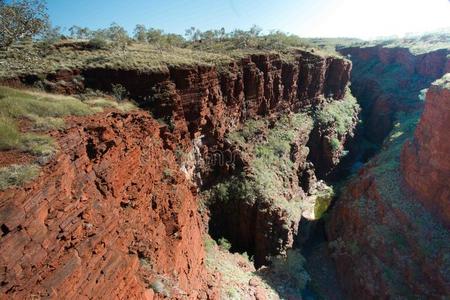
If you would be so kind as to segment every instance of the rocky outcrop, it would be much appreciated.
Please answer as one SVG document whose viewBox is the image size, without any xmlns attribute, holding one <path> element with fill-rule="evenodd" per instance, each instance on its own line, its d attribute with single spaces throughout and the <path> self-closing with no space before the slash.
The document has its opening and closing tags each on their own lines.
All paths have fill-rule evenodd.
<svg viewBox="0 0 450 300">
<path fill-rule="evenodd" d="M 349 91 L 343 100 L 331 102 L 320 109 L 317 114 L 319 120 L 310 135 L 310 139 L 307 145 L 310 150 L 308 159 L 314 164 L 316 176 L 324 179 L 334 172 L 344 156 L 348 154 L 346 147 L 347 143 L 352 141 L 360 120 L 360 110 L 359 105 L 356 100 Z"/>
<path fill-rule="evenodd" d="M 97 116 L 72 120 L 69 128 L 55 135 L 61 149 L 55 161 L 46 166 L 38 179 L 22 188 L 10 189 L 0 193 L 0 221 L 2 233 L 0 240 L 1 291 L 4 296 L 14 298 L 43 297 L 73 299 L 102 297 L 148 299 L 168 297 L 206 298 L 208 293 L 213 297 L 214 289 L 206 290 L 202 230 L 203 226 L 197 211 L 197 205 L 189 183 L 179 169 L 172 152 L 163 148 L 163 142 L 160 138 L 160 125 L 145 113 L 132 113 L 128 114 L 110 113 Z"/>
<path fill-rule="evenodd" d="M 406 143 L 402 155 L 402 170 L 403 176 L 408 186 L 417 194 L 418 198 L 422 201 L 423 205 L 435 214 L 450 228 L 450 162 L 448 157 L 450 152 L 450 136 L 448 133 L 448 126 L 450 123 L 450 74 L 446 74 L 442 79 L 435 82 L 427 91 L 425 107 L 421 120 L 415 132 L 414 139 Z"/>
<path fill-rule="evenodd" d="M 330 203 L 332 192 L 320 179 L 332 170 L 338 163 L 343 154 L 343 145 L 347 138 L 351 137 L 357 123 L 358 107 L 354 98 L 347 93 L 343 100 L 335 100 L 317 107 L 317 116 L 323 111 L 339 111 L 339 117 L 346 120 L 335 120 L 336 115 L 326 113 L 326 121 L 317 121 L 318 117 L 307 113 L 287 114 L 280 118 L 275 117 L 269 121 L 265 118 L 247 122 L 241 130 L 234 131 L 227 135 L 225 140 L 230 146 L 239 164 L 231 162 L 234 166 L 241 166 L 232 170 L 213 191 L 213 202 L 210 206 L 211 216 L 210 231 L 215 238 L 225 237 L 235 245 L 235 250 L 248 252 L 254 256 L 256 266 L 266 264 L 268 257 L 283 253 L 292 247 L 297 235 L 307 236 L 308 232 L 299 226 L 302 217 L 312 220 L 320 217 L 323 212 L 321 206 L 326 209 Z M 333 141 L 337 144 L 336 148 L 331 147 Z M 341 109 L 344 105 L 348 109 Z"/>
</svg>

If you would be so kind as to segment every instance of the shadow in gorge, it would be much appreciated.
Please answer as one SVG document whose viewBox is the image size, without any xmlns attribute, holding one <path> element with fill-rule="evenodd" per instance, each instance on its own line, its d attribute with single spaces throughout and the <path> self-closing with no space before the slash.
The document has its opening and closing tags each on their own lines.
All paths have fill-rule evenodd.
<svg viewBox="0 0 450 300">
<path fill-rule="evenodd" d="M 337 279 L 337 272 L 331 255 L 325 230 L 325 223 L 323 219 L 314 221 L 312 220 L 302 219 L 300 226 L 303 230 L 307 231 L 307 238 L 301 238 L 302 234 L 300 231 L 292 250 L 288 250 L 287 256 L 274 258 L 267 267 L 260 268 L 256 273 L 279 294 L 282 299 L 301 299 L 305 300 L 326 299 L 345 299 L 343 291 Z"/>
<path fill-rule="evenodd" d="M 325 230 L 327 212 L 321 220 L 315 220 L 301 219 L 298 232 L 293 249 L 288 252 L 286 257 L 276 259 L 266 263 L 259 260 L 254 261 L 255 267 L 260 269 L 255 273 L 285 299 L 346 299 L 339 283 L 335 265 Z M 246 205 L 232 194 L 226 206 L 219 202 L 214 203 L 209 207 L 210 211 L 209 233 L 213 239 L 219 242 L 221 238 L 227 239 L 231 244 L 230 253 L 247 253 L 250 257 L 255 255 L 254 235 L 258 233 L 256 224 L 258 220 L 256 206 Z M 356 136 L 345 145 L 350 152 L 333 171 L 324 180 L 335 188 L 336 194 L 328 209 L 328 214 L 332 211 L 340 192 L 338 187 L 342 185 L 379 151 L 381 145 L 368 142 L 364 137 L 364 122 L 358 126 Z"/>
<path fill-rule="evenodd" d="M 324 178 L 326 182 L 338 188 L 349 178 L 356 173 L 373 157 L 380 151 L 382 144 L 368 140 L 365 135 L 366 125 L 363 116 L 361 122 L 358 126 L 354 137 L 345 143 L 344 148 L 348 150 L 348 154 L 344 156 L 334 170 Z"/>
<path fill-rule="evenodd" d="M 311 278 L 303 293 L 305 299 L 345 299 L 344 294 L 339 282 L 335 265 L 332 255 L 325 229 L 325 219 L 318 220 L 311 220 L 303 219 L 299 226 L 301 230 L 307 230 L 309 231 L 306 237 L 302 237 L 300 232 L 295 244 L 295 248 L 300 249 L 301 253 L 305 259 L 304 268 Z"/>
<path fill-rule="evenodd" d="M 329 215 L 332 211 L 342 191 L 342 188 L 349 179 L 354 175 L 372 158 L 381 150 L 383 141 L 386 138 L 393 127 L 393 121 L 388 123 L 376 139 L 370 139 L 367 137 L 368 133 L 368 119 L 371 114 L 370 108 L 362 106 L 362 111 L 360 115 L 361 122 L 356 129 L 355 135 L 352 139 L 348 140 L 344 146 L 348 153 L 332 171 L 321 179 L 334 188 L 336 194 L 326 212 L 320 220 L 310 220 L 303 218 L 300 222 L 297 236 L 295 241 L 294 248 L 299 250 L 302 255 L 305 259 L 304 264 L 304 268 L 311 278 L 302 293 L 303 299 L 346 299 L 345 295 L 339 282 L 335 262 L 333 258 L 329 240 L 326 233 L 326 223 Z M 390 116 L 396 113 L 391 112 Z"/>
<path fill-rule="evenodd" d="M 355 136 L 346 142 L 345 149 L 349 151 L 336 168 L 330 173 L 326 175 L 327 168 L 320 168 L 320 155 L 314 160 L 309 157 L 309 161 L 314 162 L 317 176 L 335 189 L 336 195 L 323 218 L 317 221 L 302 219 L 299 228 L 294 249 L 289 252 L 285 260 L 278 267 L 274 264 L 266 268 L 260 269 L 257 273 L 284 298 L 299 299 L 342 299 L 346 298 L 339 283 L 332 252 L 329 246 L 333 241 L 328 240 L 326 233 L 327 217 L 332 211 L 342 191 L 341 187 L 369 161 L 381 151 L 383 142 L 393 129 L 399 114 L 419 110 L 423 107 L 423 101 L 418 97 L 429 85 L 435 78 L 429 75 L 420 75 L 415 71 L 411 72 L 399 63 L 387 63 L 374 59 L 370 61 L 364 60 L 359 60 L 355 56 L 352 74 L 352 94 L 357 98 L 362 110 L 360 116 L 361 121 L 356 130 Z M 308 146 L 312 151 L 319 150 L 320 144 L 313 139 Z M 306 271 L 312 279 L 305 285 Z M 246 218 L 241 221 L 248 225 L 252 221 Z M 249 247 L 241 249 L 231 248 L 238 251 L 248 251 Z M 252 228 L 249 233 L 255 233 Z M 305 259 L 298 255 L 299 252 Z M 342 279 L 344 274 L 339 274 Z"/>
<path fill-rule="evenodd" d="M 282 299 L 314 299 L 313 294 L 308 287 L 309 276 L 305 268 L 305 259 L 298 250 L 292 249 L 287 251 L 287 255 L 283 257 L 276 257 L 271 260 L 271 264 L 267 267 L 260 268 L 256 273 L 263 280 L 277 292 Z"/>
<path fill-rule="evenodd" d="M 229 251 L 232 253 L 247 253 L 249 257 L 255 257 L 255 248 L 254 239 L 250 237 L 256 232 L 256 209 L 250 205 L 246 205 L 241 200 L 231 199 L 225 204 L 219 201 L 213 203 L 209 206 L 210 216 L 209 225 L 208 223 L 209 234 L 219 245 L 221 240 L 225 239 L 230 245 Z M 260 267 L 263 262 L 256 259 L 254 263 L 256 267 Z"/>
<path fill-rule="evenodd" d="M 268 262 L 255 258 L 255 267 L 259 269 L 256 273 L 282 297 L 286 299 L 346 299 L 339 283 L 335 265 L 325 229 L 327 220 L 327 214 L 330 214 L 340 193 L 340 188 L 372 158 L 381 150 L 382 142 L 392 129 L 393 121 L 386 122 L 385 126 L 375 140 L 367 138 L 369 127 L 368 119 L 371 115 L 370 107 L 362 106 L 361 121 L 356 130 L 355 136 L 347 141 L 345 148 L 349 152 L 331 173 L 322 176 L 321 180 L 334 187 L 336 194 L 324 216 L 319 220 L 310 220 L 302 218 L 299 225 L 298 234 L 295 240 L 294 248 L 288 252 L 284 258 L 274 258 Z M 255 234 L 262 234 L 256 225 L 258 220 L 256 206 L 244 205 L 233 192 L 226 206 L 217 202 L 210 207 L 211 218 L 209 224 L 209 233 L 217 241 L 225 237 L 231 244 L 230 252 L 246 253 L 250 256 L 255 255 L 255 242 L 253 238 Z M 389 117 L 394 115 L 396 111 L 390 111 Z M 362 99 L 362 102 L 370 102 L 370 99 Z"/>
<path fill-rule="evenodd" d="M 301 219 L 293 250 L 289 250 L 286 257 L 265 262 L 254 260 L 255 267 L 260 269 L 255 273 L 285 299 L 345 299 L 342 289 L 338 281 L 336 270 L 328 240 L 325 231 L 326 215 L 320 220 L 309 220 L 305 218 Z M 255 248 L 253 236 L 257 233 L 257 212 L 254 206 L 246 205 L 233 194 L 226 206 L 219 202 L 213 203 L 209 208 L 210 212 L 209 233 L 213 239 L 220 243 L 220 239 L 225 238 L 231 243 L 230 253 L 247 253 L 250 257 L 255 255 Z M 380 150 L 380 145 L 370 143 L 364 140 L 364 123 L 358 126 L 356 136 L 346 146 L 350 153 L 345 157 L 332 173 L 323 179 L 330 185 L 334 186 L 337 194 L 328 209 L 329 214 L 332 210 L 339 194 L 339 188 L 351 175 L 355 173 Z"/>
</svg>

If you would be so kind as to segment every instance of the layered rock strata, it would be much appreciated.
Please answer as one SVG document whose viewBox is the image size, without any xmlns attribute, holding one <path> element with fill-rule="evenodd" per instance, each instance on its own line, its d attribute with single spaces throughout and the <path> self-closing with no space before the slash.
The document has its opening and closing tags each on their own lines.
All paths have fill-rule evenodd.
<svg viewBox="0 0 450 300">
<path fill-rule="evenodd" d="M 0 239 L 1 291 L 3 295 L 12 298 L 45 297 L 70 299 L 106 297 L 115 298 L 157 299 L 165 295 L 171 297 L 206 298 L 207 294 L 201 219 L 197 211 L 197 203 L 191 191 L 191 186 L 179 168 L 173 153 L 165 149 L 160 138 L 160 125 L 145 113 L 111 113 L 72 121 L 70 128 L 56 134 L 60 150 L 55 160 L 45 167 L 38 179 L 22 188 L 9 189 L 0 193 L 0 219 L 2 234 Z"/>
</svg>

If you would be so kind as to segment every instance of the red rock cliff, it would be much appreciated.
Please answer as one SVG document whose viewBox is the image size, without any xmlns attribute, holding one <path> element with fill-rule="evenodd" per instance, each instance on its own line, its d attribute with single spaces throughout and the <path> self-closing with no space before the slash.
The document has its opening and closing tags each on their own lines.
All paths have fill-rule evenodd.
<svg viewBox="0 0 450 300">
<path fill-rule="evenodd" d="M 435 82 L 428 90 L 426 97 L 425 108 L 419 124 L 415 132 L 414 139 L 406 143 L 402 155 L 402 170 L 403 176 L 408 186 L 414 191 L 425 206 L 439 216 L 446 226 L 450 227 L 450 136 L 449 132 L 450 116 L 450 74 L 446 74 L 443 78 Z"/>
<path fill-rule="evenodd" d="M 163 148 L 158 123 L 144 113 L 109 114 L 72 121 L 71 127 L 55 136 L 59 141 L 60 151 L 55 161 L 47 166 L 36 181 L 20 189 L 10 189 L 0 193 L 0 221 L 2 232 L 0 247 L 1 285 L 0 289 L 4 296 L 13 298 L 48 297 L 57 299 L 106 298 L 122 298 L 151 299 L 155 296 L 151 286 L 158 285 L 161 293 L 174 298 L 184 294 L 190 298 L 205 297 L 205 279 L 202 225 L 197 210 L 197 204 L 184 175 L 179 171 L 173 153 Z"/>
<path fill-rule="evenodd" d="M 353 298 L 373 299 L 388 298 L 427 298 L 438 299 L 450 294 L 448 269 L 450 265 L 448 258 L 450 235 L 448 230 L 449 180 L 449 166 L 448 162 L 449 144 L 448 132 L 449 112 L 449 96 L 448 83 L 440 80 L 429 89 L 422 118 L 414 134 L 415 126 L 420 114 L 420 110 L 403 114 L 397 120 L 393 131 L 384 142 L 381 150 L 362 170 L 347 183 L 334 207 L 327 225 L 327 232 L 340 280 L 348 295 Z M 414 135 L 414 140 L 404 143 Z"/>
<path fill-rule="evenodd" d="M 160 71 L 145 71 L 102 68 L 71 70 L 61 70 L 51 74 L 33 75 L 1 80 L 4 84 L 15 85 L 25 84 L 30 85 L 43 78 L 42 85 L 50 91 L 64 93 L 81 93 L 86 88 L 111 91 L 111 84 L 122 84 L 127 90 L 131 98 L 137 100 L 144 107 L 150 108 L 158 118 L 165 118 L 174 123 L 177 135 L 190 138 L 204 134 L 219 137 L 227 130 L 252 117 L 290 110 L 296 110 L 309 104 L 317 105 L 323 102 L 322 96 L 331 97 L 336 100 L 344 97 L 345 89 L 349 82 L 351 63 L 346 59 L 334 57 L 324 57 L 304 51 L 297 51 L 293 62 L 285 62 L 276 54 L 266 54 L 252 55 L 234 62 L 220 69 L 214 66 L 184 66 L 170 67 Z"/>
<path fill-rule="evenodd" d="M 118 120 L 105 119 L 94 131 L 80 126 L 70 129 L 63 138 L 63 153 L 49 179 L 42 179 L 26 190 L 10 191 L 6 203 L 17 203 L 19 212 L 31 193 L 36 201 L 66 207 L 69 200 L 59 195 L 68 195 L 92 209 L 92 214 L 111 218 L 107 233 L 103 228 L 107 221 L 85 220 L 78 202 L 58 214 L 51 228 L 45 225 L 46 219 L 55 215 L 42 214 L 39 225 L 48 231 L 37 239 L 31 238 L 22 230 L 34 217 L 26 215 L 16 223 L 5 223 L 8 233 L 5 238 L 12 240 L 7 245 L 19 243 L 20 247 L 29 247 L 27 242 L 37 240 L 39 245 L 48 237 L 55 241 L 53 236 L 63 232 L 49 250 L 43 247 L 42 258 L 34 264 L 18 262 L 5 257 L 8 279 L 4 289 L 15 295 L 35 290 L 44 295 L 51 292 L 49 286 L 56 286 L 55 291 L 61 297 L 70 291 L 65 288 L 67 282 L 80 291 L 80 296 L 94 295 L 93 289 L 99 287 L 92 282 L 85 290 L 81 287 L 100 271 L 110 276 L 103 281 L 111 296 L 122 296 L 128 289 L 141 296 L 146 292 L 144 284 L 163 274 L 176 274 L 172 280 L 179 276 L 179 286 L 182 291 L 195 291 L 202 287 L 202 249 L 199 234 L 200 226 L 192 197 L 178 171 L 173 171 L 173 177 L 164 178 L 165 168 L 174 169 L 172 156 L 178 151 L 194 154 L 192 160 L 184 163 L 199 188 L 221 177 L 235 172 L 232 166 L 211 166 L 203 159 L 216 150 L 226 150 L 225 133 L 237 129 L 248 119 L 260 116 L 269 116 L 274 119 L 285 113 L 296 112 L 309 105 L 320 108 L 324 101 L 339 101 L 344 97 L 349 81 L 351 62 L 345 59 L 319 56 L 311 53 L 298 51 L 294 62 L 284 62 L 277 54 L 253 55 L 235 62 L 220 70 L 213 66 L 196 66 L 170 67 L 158 72 L 101 68 L 61 71 L 43 76 L 30 76 L 8 80 L 9 84 L 31 84 L 43 77 L 42 85 L 52 92 L 71 93 L 83 92 L 87 88 L 111 91 L 111 84 L 121 84 L 141 106 L 152 111 L 153 116 L 166 124 L 161 129 L 162 143 L 167 152 L 159 145 L 139 144 L 143 141 L 159 141 L 154 130 L 154 122 L 117 116 Z M 264 258 L 268 255 L 291 246 L 300 220 L 288 223 L 282 211 L 274 207 L 253 206 L 243 211 L 235 228 L 243 245 L 257 243 L 258 257 Z M 96 245 L 85 231 L 85 226 L 96 229 L 95 237 L 106 242 L 118 261 L 102 260 L 104 249 L 100 256 L 88 252 Z M 54 275 L 61 280 L 38 286 L 39 276 L 28 283 L 24 279 L 31 276 L 31 265 L 50 265 L 52 271 L 41 271 L 40 277 L 53 279 Z M 304 173 L 305 181 L 315 181 L 314 168 L 306 162 L 306 154 L 299 163 L 298 175 Z M 145 262 L 148 257 L 158 274 L 145 275 Z M 125 271 L 103 271 L 110 264 L 123 267 Z M 66 274 L 58 275 L 60 271 L 67 262 L 72 262 Z M 165 182 L 175 180 L 180 189 L 171 189 Z M 112 277 L 120 272 L 130 274 L 126 279 Z M 60 229 L 60 223 L 67 218 L 72 222 Z M 28 265 L 27 274 L 16 265 Z M 47 197 L 38 191 L 52 190 Z M 306 135 L 301 141 L 305 145 L 309 141 Z M 161 165 L 167 155 L 168 166 Z M 153 198 L 153 189 L 161 192 Z M 61 184 L 57 174 L 64 174 Z M 333 159 L 330 168 L 339 162 Z M 336 157 L 324 152 L 325 157 Z M 140 153 L 142 146 L 148 152 Z M 271 233 L 280 233 L 280 239 Z M 175 219 L 165 219 L 172 214 Z M 133 131 L 134 126 L 139 126 L 139 130 Z M 48 203 L 46 199 L 58 199 Z M 173 267 L 168 261 L 176 262 Z M 67 253 L 62 250 L 68 246 Z M 73 144 L 78 148 L 70 149 Z"/>
</svg>

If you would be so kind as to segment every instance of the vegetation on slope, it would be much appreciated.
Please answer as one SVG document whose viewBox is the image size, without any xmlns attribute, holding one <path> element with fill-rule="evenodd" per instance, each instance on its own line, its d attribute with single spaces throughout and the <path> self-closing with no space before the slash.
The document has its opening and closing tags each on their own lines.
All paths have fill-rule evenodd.
<svg viewBox="0 0 450 300">
<path fill-rule="evenodd" d="M 225 299 L 243 299 L 248 297 L 250 290 L 256 287 L 266 295 L 268 299 L 285 299 L 292 296 L 301 297 L 303 291 L 310 280 L 310 278 L 304 267 L 305 259 L 301 254 L 299 250 L 288 250 L 286 255 L 281 255 L 269 258 L 271 263 L 270 267 L 264 267 L 257 270 L 253 265 L 252 258 L 245 253 L 230 253 L 228 248 L 223 246 L 223 244 L 229 244 L 226 240 L 222 239 L 217 243 L 210 237 L 207 234 L 204 241 L 206 253 L 206 266 L 212 272 L 218 272 L 221 276 L 221 296 Z"/>
<path fill-rule="evenodd" d="M 397 116 L 397 120 L 393 130 L 386 140 L 380 153 L 371 161 L 368 174 L 373 177 L 375 186 L 381 200 L 377 200 L 375 195 L 365 194 L 355 199 L 353 194 L 347 193 L 339 200 L 342 205 L 348 206 L 372 227 L 363 235 L 370 234 L 362 237 L 349 236 L 339 237 L 329 244 L 337 258 L 341 256 L 360 256 L 363 248 L 365 253 L 384 253 L 374 249 L 393 249 L 395 255 L 401 257 L 401 265 L 407 265 L 412 272 L 408 276 L 414 278 L 416 282 L 420 282 L 423 275 L 416 264 L 417 254 L 424 259 L 424 265 L 439 261 L 443 272 L 449 268 L 450 262 L 448 242 L 450 238 L 449 232 L 410 194 L 403 187 L 400 171 L 400 156 L 404 142 L 412 137 L 421 112 L 417 111 L 410 113 L 402 113 Z M 378 265 L 377 269 L 384 270 L 383 281 L 394 291 L 400 295 L 414 297 L 413 293 L 408 286 L 403 275 L 398 273 L 391 264 L 378 257 L 372 256 L 370 262 Z M 364 270 L 355 269 L 356 276 L 364 276 Z M 350 184 L 358 184 L 359 177 L 354 177 Z M 401 220 L 398 219 L 398 213 L 401 213 Z M 412 248 L 417 253 L 411 253 Z M 369 280 L 364 284 L 370 284 Z M 382 205 L 376 204 L 381 201 Z"/>
<path fill-rule="evenodd" d="M 137 44 L 128 45 L 123 50 L 113 49 L 91 49 L 87 42 L 71 42 L 67 41 L 60 43 L 57 47 L 51 48 L 44 56 L 40 49 L 34 45 L 23 45 L 12 48 L 5 52 L 0 52 L 0 63 L 3 67 L 0 71 L 0 77 L 13 77 L 18 75 L 50 73 L 62 69 L 77 69 L 103 67 L 107 68 L 128 69 L 147 71 L 165 70 L 169 66 L 198 65 L 210 65 L 230 62 L 232 59 L 229 55 L 208 53 L 201 51 L 183 48 L 170 47 L 166 49 L 162 49 L 157 46 L 149 44 Z"/>
<path fill-rule="evenodd" d="M 272 31 L 264 35 L 261 28 L 254 26 L 248 30 L 235 30 L 227 33 L 224 29 L 201 31 L 192 27 L 186 31 L 185 37 L 176 34 L 166 33 L 158 29 L 137 25 L 134 31 L 134 36 L 130 37 L 127 31 L 115 22 L 107 28 L 92 30 L 84 27 L 72 26 L 67 34 L 62 34 L 59 28 L 51 28 L 43 1 L 22 0 L 15 8 L 15 3 L 8 5 L 2 2 L 0 9 L 1 19 L 9 22 L 1 22 L 0 26 L 8 26 L 19 22 L 23 18 L 41 25 L 34 28 L 24 28 L 22 32 L 16 32 L 4 43 L 0 43 L 0 78 L 8 78 L 21 75 L 52 73 L 57 70 L 68 69 L 102 67 L 141 70 L 161 70 L 169 66 L 192 65 L 224 65 L 235 59 L 257 53 L 277 53 L 285 60 L 292 60 L 296 49 L 308 50 L 320 55 L 331 56 L 340 56 L 333 47 L 322 39 L 305 39 L 279 31 Z"/>
<path fill-rule="evenodd" d="M 14 165 L 16 164 L 1 168 L 0 169 L 0 190 L 3 190 L 9 187 L 14 186 L 20 186 L 30 181 L 38 176 L 39 172 L 39 166 L 35 164 L 25 165 Z"/>
<path fill-rule="evenodd" d="M 293 61 L 295 49 L 312 50 L 312 47 L 304 47 L 300 41 L 296 47 L 296 43 L 291 43 L 289 36 L 280 33 L 275 36 L 260 36 L 252 38 L 252 42 L 246 48 L 237 47 L 240 43 L 240 38 L 233 37 L 222 40 L 207 42 L 186 41 L 183 45 L 154 42 L 140 42 L 129 39 L 124 46 L 119 48 L 112 46 L 111 42 L 105 42 L 104 47 L 96 47 L 100 37 L 93 41 L 73 40 L 67 40 L 59 41 L 43 49 L 41 45 L 28 43 L 15 45 L 7 50 L 0 51 L 0 78 L 8 78 L 21 75 L 50 73 L 62 69 L 77 69 L 102 67 L 151 71 L 164 70 L 169 66 L 210 65 L 223 66 L 237 59 L 256 53 L 278 53 L 284 61 Z M 315 50 L 315 54 L 328 56 L 332 55 L 339 56 L 335 53 Z M 272 40 L 277 38 L 281 39 L 277 43 Z"/>
<path fill-rule="evenodd" d="M 246 201 L 250 203 L 257 201 L 268 201 L 285 210 L 289 216 L 298 216 L 302 213 L 310 219 L 319 219 L 328 207 L 334 195 L 334 190 L 323 183 L 318 183 L 314 191 L 304 191 L 312 194 L 306 199 L 289 196 L 287 192 L 297 189 L 292 184 L 292 177 L 296 176 L 297 168 L 293 155 L 298 155 L 307 158 L 309 150 L 305 145 L 294 147 L 296 143 L 306 143 L 314 126 L 326 130 L 333 129 L 330 137 L 332 144 L 334 140 L 337 144 L 335 151 L 341 149 L 341 140 L 346 137 L 349 131 L 354 125 L 355 115 L 359 110 L 359 105 L 348 89 L 345 99 L 333 101 L 314 111 L 308 111 L 282 116 L 278 119 L 271 122 L 265 119 L 246 120 L 242 128 L 228 134 L 227 139 L 247 157 L 250 165 L 245 174 L 236 174 L 226 181 L 218 184 L 211 189 L 209 197 L 212 202 Z M 299 153 L 292 154 L 294 148 Z M 342 151 L 343 156 L 346 151 Z"/>
<path fill-rule="evenodd" d="M 227 247 L 222 246 L 227 243 L 224 239 L 218 245 L 209 235 L 205 235 L 204 243 L 206 254 L 206 266 L 209 271 L 214 273 L 218 272 L 221 276 L 221 286 L 220 290 L 222 299 L 243 299 L 249 295 L 249 290 L 254 289 L 255 288 L 248 285 L 252 281 L 259 286 L 270 299 L 278 299 L 279 296 L 275 289 L 265 282 L 264 278 L 259 275 L 256 271 L 251 258 L 250 259 L 246 253 L 242 254 L 236 253 L 233 254 L 228 251 Z"/>
<path fill-rule="evenodd" d="M 337 101 L 333 101 L 325 105 L 323 109 L 318 110 L 315 116 L 319 126 L 323 128 L 332 127 L 336 129 L 336 133 L 341 137 L 346 135 L 349 129 L 354 122 L 355 113 L 359 112 L 359 105 L 355 97 L 350 92 L 349 88 L 347 88 L 344 99 Z"/>
<path fill-rule="evenodd" d="M 417 55 L 442 49 L 446 49 L 450 50 L 450 30 L 446 29 L 441 31 L 435 32 L 416 35 L 410 35 L 403 38 L 399 38 L 395 37 L 378 40 L 363 42 L 353 44 L 352 46 L 365 47 L 382 46 L 388 48 L 406 48 L 415 55 Z"/>
<path fill-rule="evenodd" d="M 434 82 L 433 81 L 433 85 L 436 85 L 444 89 L 450 89 L 450 73 L 448 73 L 443 76 L 443 77 L 439 79 Z"/>
<path fill-rule="evenodd" d="M 35 163 L 45 164 L 56 154 L 56 145 L 54 139 L 48 135 L 49 131 L 65 128 L 64 116 L 83 116 L 100 112 L 105 107 L 126 111 L 135 108 L 132 104 L 125 101 L 121 103 L 110 100 L 98 98 L 82 101 L 73 97 L 49 94 L 37 91 L 21 91 L 5 87 L 0 87 L 0 151 L 14 151 L 18 153 L 25 153 L 34 157 Z M 1 190 L 12 185 L 20 185 L 38 174 L 38 166 L 33 164 L 29 165 L 11 165 L 1 168 L 0 186 Z"/>
<path fill-rule="evenodd" d="M 242 129 L 232 133 L 228 136 L 229 140 L 251 157 L 250 162 L 251 166 L 248 174 L 238 175 L 225 182 L 217 184 L 211 191 L 210 201 L 226 202 L 231 201 L 247 201 L 251 203 L 255 201 L 269 201 L 286 210 L 287 215 L 300 216 L 300 199 L 290 199 L 286 197 L 286 191 L 291 189 L 290 177 L 294 174 L 294 163 L 291 158 L 291 147 L 299 137 L 303 135 L 307 136 L 312 129 L 313 122 L 311 117 L 304 113 L 297 114 L 284 115 L 270 127 L 267 120 L 248 120 Z M 302 148 L 298 151 L 308 151 Z"/>
</svg>

